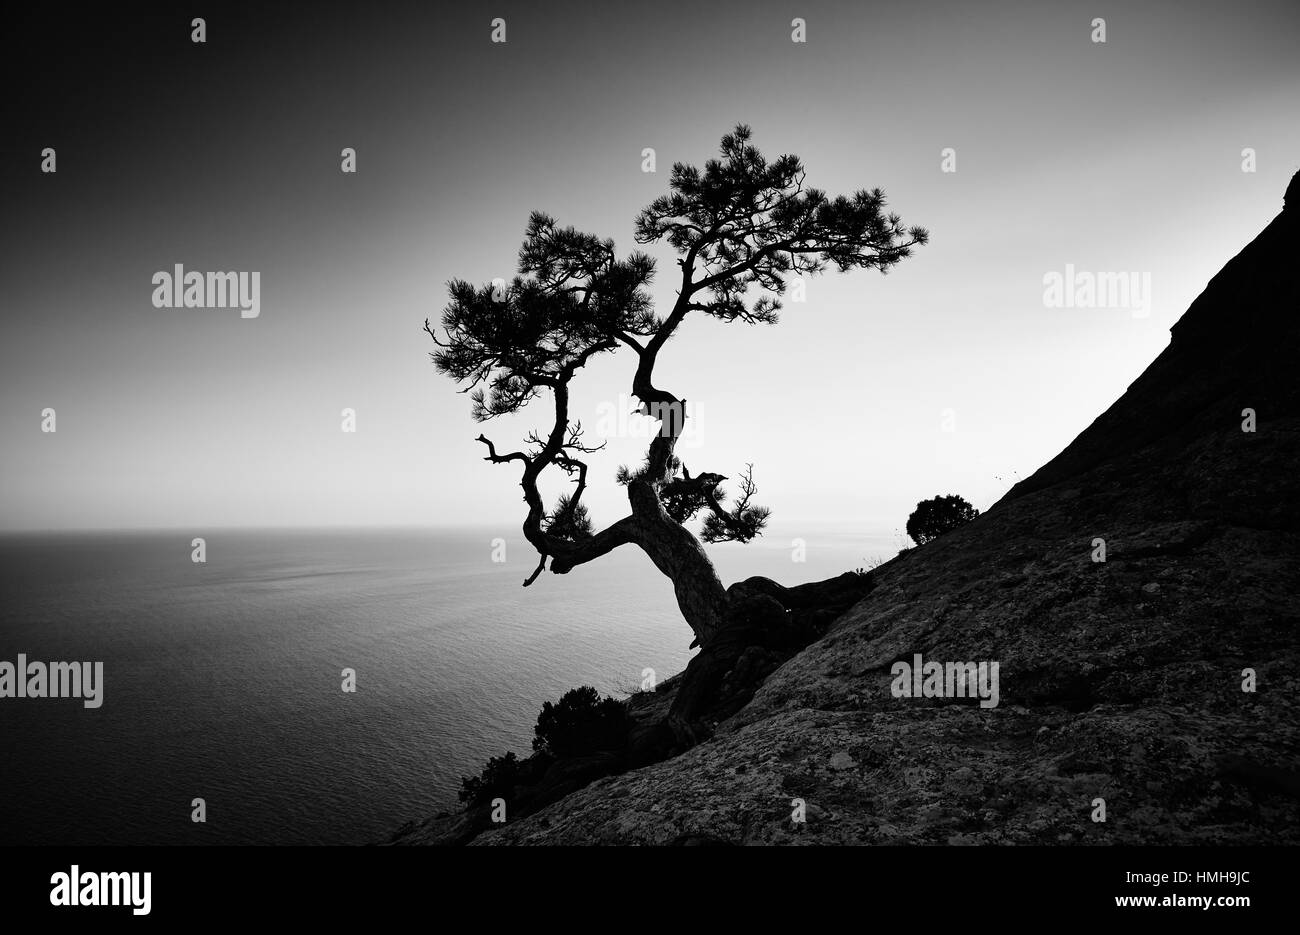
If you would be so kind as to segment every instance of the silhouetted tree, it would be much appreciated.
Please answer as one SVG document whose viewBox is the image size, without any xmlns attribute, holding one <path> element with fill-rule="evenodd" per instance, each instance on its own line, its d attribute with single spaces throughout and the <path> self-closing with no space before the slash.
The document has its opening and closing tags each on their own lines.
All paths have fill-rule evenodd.
<svg viewBox="0 0 1300 935">
<path fill-rule="evenodd" d="M 516 412 L 545 392 L 552 397 L 556 415 L 547 433 L 528 435 L 525 450 L 501 452 L 482 434 L 491 463 L 519 463 L 527 512 L 522 531 L 541 559 L 523 585 L 530 585 L 550 561 L 551 572 L 562 575 L 625 544 L 637 545 L 673 583 L 680 610 L 701 645 L 707 645 L 722 622 L 726 593 L 700 542 L 685 525 L 702 513 L 700 535 L 705 542 L 748 541 L 761 533 L 770 511 L 755 504 L 752 466 L 740 475 L 738 496 L 728 503 L 719 473 L 690 473 L 674 452 L 686 422 L 685 400 L 653 383 L 659 353 L 687 316 L 697 312 L 725 322 L 775 323 L 788 277 L 820 273 L 828 266 L 887 270 L 928 239 L 924 228 L 904 228 L 898 215 L 885 213 L 885 197 L 879 189 L 832 198 L 805 183 L 805 169 L 793 154 L 768 162 L 750 142 L 751 130 L 742 124 L 722 138 L 720 156 L 699 167 L 674 164 L 668 194 L 652 202 L 636 219 L 636 241 L 642 245 L 665 241 L 679 254 L 680 282 L 676 299 L 666 314 L 657 313 L 647 290 L 655 273 L 655 261 L 639 251 L 619 260 L 612 241 L 562 226 L 543 212 L 530 215 L 513 281 L 479 288 L 459 279 L 449 283 L 450 300 L 441 318 L 443 338 L 426 321 L 425 328 L 439 348 L 431 355 L 438 369 L 471 391 L 476 422 Z M 589 476 L 581 455 L 600 449 L 584 445 L 582 425 L 569 416 L 569 384 L 591 358 L 622 347 L 632 350 L 636 364 L 630 385 L 641 413 L 661 422 L 642 465 L 619 470 L 618 481 L 627 488 L 630 513 L 596 532 L 582 499 Z M 552 466 L 568 474 L 575 486 L 548 511 L 537 488 L 540 475 Z"/>
<path fill-rule="evenodd" d="M 979 515 L 979 511 L 963 498 L 956 495 L 946 495 L 919 502 L 915 511 L 909 516 L 906 526 L 906 533 L 919 545 L 923 545 L 941 535 L 969 522 Z"/>
<path fill-rule="evenodd" d="M 602 699 L 594 687 L 584 686 L 567 691 L 557 703 L 544 702 L 535 727 L 533 745 L 535 751 L 546 752 L 559 757 L 580 756 L 602 751 L 618 750 L 623 744 L 630 726 L 626 705 L 612 697 Z"/>
<path fill-rule="evenodd" d="M 520 762 L 513 752 L 507 752 L 504 756 L 490 758 L 479 777 L 463 777 L 459 798 L 464 803 L 476 806 L 485 804 L 497 797 L 509 798 L 512 794 L 520 776 Z"/>
</svg>

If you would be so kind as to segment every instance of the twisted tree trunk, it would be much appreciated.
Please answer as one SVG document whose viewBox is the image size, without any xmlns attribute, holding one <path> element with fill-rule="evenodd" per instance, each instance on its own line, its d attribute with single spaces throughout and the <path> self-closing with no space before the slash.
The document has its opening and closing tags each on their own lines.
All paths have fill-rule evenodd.
<svg viewBox="0 0 1300 935">
<path fill-rule="evenodd" d="M 630 485 L 629 494 L 634 514 L 641 522 L 641 535 L 637 543 L 661 572 L 672 580 L 679 610 L 695 635 L 694 645 L 708 645 L 721 627 L 726 603 L 725 590 L 711 562 L 697 538 L 688 529 L 669 518 L 651 485 L 638 481 Z"/>
<path fill-rule="evenodd" d="M 624 544 L 635 544 L 649 557 L 657 569 L 672 581 L 679 610 L 696 637 L 692 645 L 707 646 L 721 627 L 727 599 L 724 588 L 711 561 L 697 538 L 688 530 L 667 515 L 652 484 L 646 480 L 637 480 L 628 485 L 632 514 L 586 542 L 569 549 L 563 549 L 551 559 L 551 572 L 563 574 Z"/>
</svg>

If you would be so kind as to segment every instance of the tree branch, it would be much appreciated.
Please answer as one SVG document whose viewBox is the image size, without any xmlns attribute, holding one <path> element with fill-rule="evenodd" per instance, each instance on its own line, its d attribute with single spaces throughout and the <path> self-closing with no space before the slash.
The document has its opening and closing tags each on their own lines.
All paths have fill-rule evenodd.
<svg viewBox="0 0 1300 935">
<path fill-rule="evenodd" d="M 525 453 L 516 451 L 506 455 L 498 455 L 493 442 L 488 439 L 482 434 L 474 440 L 484 443 L 488 448 L 489 454 L 483 459 L 495 463 L 504 463 L 515 460 L 519 460 L 527 464 L 531 463 L 531 459 Z"/>
</svg>

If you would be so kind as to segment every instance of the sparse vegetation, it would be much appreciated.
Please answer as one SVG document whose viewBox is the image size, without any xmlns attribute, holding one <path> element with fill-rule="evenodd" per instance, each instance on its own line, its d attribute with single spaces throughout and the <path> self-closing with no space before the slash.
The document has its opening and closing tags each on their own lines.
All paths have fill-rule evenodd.
<svg viewBox="0 0 1300 935">
<path fill-rule="evenodd" d="M 854 570 L 855 574 L 865 577 L 877 568 L 884 564 L 886 560 L 880 556 L 873 556 L 863 560 L 866 563 Z"/>
<path fill-rule="evenodd" d="M 537 783 L 555 759 L 622 750 L 631 724 L 625 702 L 612 697 L 602 698 L 594 687 L 585 686 L 567 691 L 557 703 L 544 702 L 534 729 L 533 754 L 521 761 L 513 752 L 490 758 L 478 777 L 463 777 L 459 799 L 470 806 L 484 806 L 494 798 L 511 798 L 517 786 Z"/>
<path fill-rule="evenodd" d="M 504 756 L 490 758 L 479 777 L 466 777 L 462 779 L 462 786 L 459 796 L 460 801 L 472 805 L 483 805 L 497 797 L 506 797 L 510 796 L 518 780 L 520 763 L 513 752 L 507 752 Z"/>
</svg>

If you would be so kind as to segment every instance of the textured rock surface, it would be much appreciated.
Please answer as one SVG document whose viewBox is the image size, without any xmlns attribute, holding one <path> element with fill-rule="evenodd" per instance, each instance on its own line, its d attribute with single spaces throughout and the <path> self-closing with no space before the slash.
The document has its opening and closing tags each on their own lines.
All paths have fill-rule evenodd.
<svg viewBox="0 0 1300 935">
<path fill-rule="evenodd" d="M 1175 328 L 1170 346 L 1115 404 L 1065 451 L 976 521 L 875 570 L 876 588 L 817 641 L 780 667 L 712 739 L 669 761 L 598 781 L 535 814 L 479 835 L 474 844 L 925 843 L 1300 843 L 1300 651 L 1300 366 L 1300 207 L 1293 204 L 1215 278 Z M 894 698 L 890 665 L 916 653 L 930 660 L 1000 662 L 1000 705 L 983 709 L 964 700 Z M 1257 432 L 1242 432 L 1242 409 L 1257 412 Z M 791 822 L 793 799 L 806 802 L 806 824 Z M 1241 690 L 1246 667 L 1257 672 L 1258 692 Z M 1098 797 L 1106 801 L 1106 822 L 1090 819 Z M 1092 561 L 1096 538 L 1106 541 L 1107 561 Z"/>
</svg>

